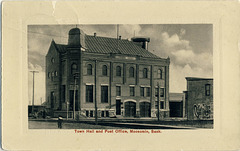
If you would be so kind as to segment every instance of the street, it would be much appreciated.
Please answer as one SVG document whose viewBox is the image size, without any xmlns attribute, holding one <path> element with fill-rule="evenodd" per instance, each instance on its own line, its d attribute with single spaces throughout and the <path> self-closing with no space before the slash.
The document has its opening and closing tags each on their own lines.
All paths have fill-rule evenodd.
<svg viewBox="0 0 240 151">
<path fill-rule="evenodd" d="M 69 123 L 63 122 L 62 125 L 62 129 L 122 129 L 122 127 L 118 127 L 106 126 L 90 124 L 80 123 Z M 51 122 L 35 121 L 28 121 L 29 126 L 28 124 L 29 129 L 58 129 L 58 125 L 56 120 L 56 122 Z"/>
</svg>

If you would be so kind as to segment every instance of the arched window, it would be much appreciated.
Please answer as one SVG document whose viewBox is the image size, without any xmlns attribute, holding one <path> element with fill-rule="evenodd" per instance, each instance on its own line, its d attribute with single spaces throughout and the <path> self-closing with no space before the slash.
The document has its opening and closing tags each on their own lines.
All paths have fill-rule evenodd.
<svg viewBox="0 0 240 151">
<path fill-rule="evenodd" d="M 116 68 L 116 76 L 121 76 L 121 68 L 122 67 L 118 66 Z"/>
<path fill-rule="evenodd" d="M 71 67 L 71 74 L 73 74 L 77 72 L 77 66 L 74 62 Z"/>
<path fill-rule="evenodd" d="M 93 65 L 89 64 L 87 66 L 87 75 L 92 75 L 92 66 Z"/>
<path fill-rule="evenodd" d="M 148 72 L 147 68 L 144 68 L 143 71 L 143 78 L 148 78 Z"/>
<path fill-rule="evenodd" d="M 108 66 L 104 65 L 102 67 L 102 75 L 107 76 L 107 67 Z"/>
<path fill-rule="evenodd" d="M 162 79 L 162 70 L 160 69 L 158 69 L 157 75 L 158 73 L 158 78 Z"/>
<path fill-rule="evenodd" d="M 129 69 L 129 77 L 134 77 L 134 69 L 135 68 L 131 67 Z"/>
</svg>

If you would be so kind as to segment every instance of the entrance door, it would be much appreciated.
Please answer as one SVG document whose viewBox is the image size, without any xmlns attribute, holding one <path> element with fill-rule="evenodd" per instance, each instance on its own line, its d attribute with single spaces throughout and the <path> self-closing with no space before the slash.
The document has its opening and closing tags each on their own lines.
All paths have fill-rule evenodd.
<svg viewBox="0 0 240 151">
<path fill-rule="evenodd" d="M 183 102 L 169 102 L 170 112 L 170 117 L 182 117 L 183 115 Z"/>
<path fill-rule="evenodd" d="M 128 117 L 135 117 L 136 115 L 136 103 L 134 102 L 128 101 L 130 102 L 126 102 L 125 105 L 125 116 Z"/>
<path fill-rule="evenodd" d="M 151 107 L 150 109 L 150 103 L 148 102 L 141 102 L 140 105 L 140 116 L 143 117 L 150 117 L 150 115 L 151 109 L 150 111 Z"/>
<path fill-rule="evenodd" d="M 121 115 L 121 100 L 116 100 L 116 115 Z"/>
<path fill-rule="evenodd" d="M 73 111 L 73 107 L 74 97 L 74 90 L 70 90 L 70 96 L 69 94 L 70 99 L 69 97 L 70 102 L 68 103 L 70 103 L 69 106 L 69 110 L 72 111 Z M 79 110 L 78 109 L 78 92 L 79 91 L 75 90 L 75 111 Z"/>
</svg>

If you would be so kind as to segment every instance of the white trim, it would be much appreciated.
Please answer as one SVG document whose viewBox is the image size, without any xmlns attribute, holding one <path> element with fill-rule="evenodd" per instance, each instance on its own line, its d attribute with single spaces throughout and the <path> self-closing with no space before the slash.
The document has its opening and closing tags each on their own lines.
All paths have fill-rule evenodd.
<svg viewBox="0 0 240 151">
<path fill-rule="evenodd" d="M 129 87 L 135 87 L 137 85 L 129 85 Z"/>
<path fill-rule="evenodd" d="M 96 85 L 93 83 L 85 83 L 85 85 Z"/>
<path fill-rule="evenodd" d="M 129 101 L 137 103 L 137 101 L 133 99 L 127 99 L 122 102 L 124 103 L 129 102 Z"/>
<path fill-rule="evenodd" d="M 140 85 L 140 87 L 152 87 L 149 85 Z"/>
<path fill-rule="evenodd" d="M 109 84 L 99 84 L 102 86 L 109 86 Z"/>
<path fill-rule="evenodd" d="M 121 84 L 117 84 L 114 86 L 123 86 Z"/>
</svg>

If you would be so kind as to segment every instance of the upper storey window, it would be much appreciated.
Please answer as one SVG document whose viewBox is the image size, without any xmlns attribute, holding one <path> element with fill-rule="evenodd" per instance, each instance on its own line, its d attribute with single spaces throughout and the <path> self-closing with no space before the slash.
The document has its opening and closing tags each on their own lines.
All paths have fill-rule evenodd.
<svg viewBox="0 0 240 151">
<path fill-rule="evenodd" d="M 148 70 L 149 69 L 145 68 L 143 70 L 143 78 L 148 78 Z"/>
<path fill-rule="evenodd" d="M 87 75 L 92 75 L 92 66 L 93 65 L 89 64 L 87 66 Z"/>
<path fill-rule="evenodd" d="M 121 76 L 121 68 L 122 67 L 118 66 L 116 68 L 116 76 Z"/>
<path fill-rule="evenodd" d="M 103 76 L 107 76 L 107 67 L 108 66 L 104 65 L 102 67 L 102 74 Z"/>
<path fill-rule="evenodd" d="M 129 69 L 129 77 L 134 77 L 134 69 L 135 68 L 131 67 Z"/>
<path fill-rule="evenodd" d="M 51 62 L 54 63 L 55 61 L 55 59 L 53 58 L 51 58 Z"/>
<path fill-rule="evenodd" d="M 77 71 L 77 66 L 74 62 L 71 66 L 71 74 L 75 74 Z"/>
<path fill-rule="evenodd" d="M 206 96 L 210 96 L 210 84 L 206 84 L 205 87 L 205 94 Z"/>
<path fill-rule="evenodd" d="M 157 77 L 161 79 L 162 79 L 162 70 L 160 69 L 158 69 L 157 73 Z"/>
</svg>

